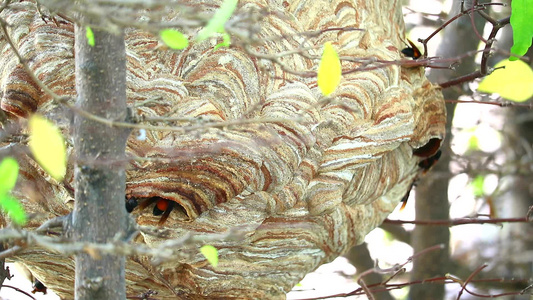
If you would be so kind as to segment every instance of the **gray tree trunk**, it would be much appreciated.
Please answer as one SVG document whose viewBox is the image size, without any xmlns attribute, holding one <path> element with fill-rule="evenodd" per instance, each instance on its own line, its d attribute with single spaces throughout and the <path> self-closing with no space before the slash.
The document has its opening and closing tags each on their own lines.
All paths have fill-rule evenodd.
<svg viewBox="0 0 533 300">
<path fill-rule="evenodd" d="M 117 236 L 125 234 L 127 216 L 124 206 L 125 181 L 124 156 L 128 132 L 124 129 L 108 126 L 77 115 L 74 122 L 75 158 L 76 162 L 75 173 L 75 207 L 72 213 L 72 224 L 69 230 L 75 240 L 80 241 L 100 243 L 110 242 Z M 121 121 L 125 120 L 127 114 L 126 99 L 126 68 L 124 36 L 112 34 L 94 29 L 95 43 L 94 47 L 88 45 L 85 28 L 77 26 L 75 33 L 76 80 L 77 102 L 78 107 L 93 114 L 112 120 Z M 118 255 L 91 255 L 84 253 L 75 256 L 76 273 L 75 286 L 75 298 L 79 300 L 88 299 L 125 299 L 125 257 Z"/>
<path fill-rule="evenodd" d="M 416 189 L 416 219 L 421 220 L 436 219 L 443 220 L 449 218 L 448 188 L 448 182 L 451 176 L 449 169 L 451 153 L 450 144 L 451 138 L 451 127 L 455 108 L 455 104 L 449 102 L 446 106 L 447 112 L 447 136 L 441 147 L 443 153 L 438 164 L 425 176 L 420 181 Z M 450 271 L 449 254 L 449 228 L 441 226 L 416 226 L 412 234 L 412 244 L 415 253 L 438 244 L 444 244 L 445 248 L 439 251 L 434 251 L 423 255 L 415 260 L 411 276 L 411 280 L 424 279 L 439 276 L 443 276 Z M 445 28 L 443 39 L 437 52 L 437 56 L 446 57 L 455 57 L 476 49 L 479 43 L 478 38 L 474 35 L 469 16 L 464 16 Z M 432 69 L 428 76 L 431 81 L 437 83 L 442 83 L 449 80 L 469 73 L 475 70 L 475 64 L 474 57 L 467 57 L 461 61 L 460 65 L 454 70 Z M 431 285 L 425 284 L 411 286 L 409 295 L 410 299 L 444 299 L 445 293 L 444 285 Z M 455 99 L 460 95 L 465 93 L 460 86 L 449 88 L 443 91 L 444 99 Z M 451 9 L 450 17 L 460 12 L 461 0 L 455 0 Z M 476 14 L 475 18 L 478 31 L 482 32 L 484 20 Z"/>
</svg>

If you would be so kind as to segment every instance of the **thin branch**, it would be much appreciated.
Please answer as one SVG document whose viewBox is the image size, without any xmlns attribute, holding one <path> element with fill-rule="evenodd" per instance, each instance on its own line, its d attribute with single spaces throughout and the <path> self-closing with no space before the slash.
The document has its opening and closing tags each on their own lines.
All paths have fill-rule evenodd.
<svg viewBox="0 0 533 300">
<path fill-rule="evenodd" d="M 525 217 L 521 218 L 505 218 L 491 219 L 469 218 L 461 218 L 449 220 L 397 220 L 385 219 L 384 223 L 401 225 L 406 224 L 424 225 L 431 226 L 453 226 L 469 224 L 489 224 L 512 223 L 528 223 L 533 221 Z"/>
<path fill-rule="evenodd" d="M 65 221 L 67 220 L 69 215 L 65 215 L 67 216 L 59 216 L 52 219 L 50 219 L 46 221 L 38 227 L 35 231 L 38 233 L 43 233 L 48 231 L 49 229 L 61 227 L 63 226 Z"/>
<path fill-rule="evenodd" d="M 0 253 L 0 259 L 4 259 L 11 256 L 15 255 L 17 253 L 22 250 L 22 247 L 17 245 L 15 246 L 14 246 L 1 252 Z"/>
<path fill-rule="evenodd" d="M 520 293 L 521 295 L 524 294 L 529 290 L 533 289 L 533 284 L 530 285 L 523 289 Z"/>
<path fill-rule="evenodd" d="M 404 288 L 410 286 L 421 284 L 428 284 L 432 283 L 435 284 L 439 283 L 446 284 L 451 284 L 456 283 L 461 285 L 464 283 L 461 279 L 448 275 L 447 276 L 443 276 L 411 281 L 402 283 L 389 284 L 385 285 L 382 283 L 367 285 L 367 288 L 371 289 L 373 293 L 395 290 Z M 496 298 L 500 297 L 525 294 L 529 288 L 533 288 L 533 285 L 525 289 L 515 292 L 509 292 L 497 294 L 482 294 L 476 293 L 465 288 L 465 291 L 471 295 L 483 298 Z M 301 300 L 314 300 L 319 299 L 342 298 L 352 296 L 363 295 L 365 294 L 362 288 L 359 288 L 348 293 L 342 293 L 320 297 L 300 299 Z M 512 283 L 521 282 L 528 282 L 528 279 L 518 280 L 492 279 L 483 279 L 473 280 L 472 278 L 471 283 L 492 282 L 508 282 Z"/>
<path fill-rule="evenodd" d="M 446 88 L 466 82 L 473 81 L 473 80 L 484 76 L 484 74 L 479 70 L 476 71 L 469 74 L 458 77 L 440 84 L 439 85 L 442 89 Z"/>
<path fill-rule="evenodd" d="M 375 299 L 370 289 L 367 287 L 362 278 L 360 278 L 357 282 L 361 287 L 364 291 L 366 296 L 367 296 L 368 300 L 373 300 Z"/>
<path fill-rule="evenodd" d="M 188 245 L 194 248 L 199 245 L 203 245 L 207 243 L 219 241 L 238 241 L 248 232 L 247 227 L 240 226 L 232 229 L 224 233 L 216 233 L 198 236 L 193 233 L 188 233 L 177 239 L 166 240 L 153 248 L 143 244 L 133 244 L 125 242 L 118 235 L 112 242 L 106 243 L 73 242 L 60 237 L 52 237 L 40 235 L 31 231 L 9 228 L 0 229 L 0 241 L 13 240 L 17 240 L 25 243 L 24 247 L 15 246 L 2 252 L 7 254 L 18 251 L 26 247 L 34 245 L 40 246 L 51 251 L 58 252 L 67 255 L 71 255 L 79 253 L 87 253 L 96 257 L 102 254 L 137 255 L 148 256 L 152 257 L 155 265 L 168 260 L 189 255 L 183 251 Z"/>
<path fill-rule="evenodd" d="M 474 8 L 478 6 L 478 0 L 473 0 L 472 5 L 473 6 L 469 9 L 469 13 L 468 14 L 470 19 L 471 25 L 474 31 L 474 32 L 478 39 L 485 43 L 487 43 L 487 42 L 479 32 L 476 26 L 475 27 L 474 14 Z M 479 10 L 478 13 L 484 13 L 485 15 L 484 11 Z M 464 5 L 464 1 L 463 0 L 462 5 Z"/>
<path fill-rule="evenodd" d="M 30 294 L 16 287 L 9 285 L 1 285 L 1 287 L 4 287 L 13 289 L 18 292 L 25 295 L 30 298 L 34 300 L 36 300 L 36 298 L 35 298 Z"/>
<path fill-rule="evenodd" d="M 493 27 L 486 42 L 485 49 L 491 48 L 493 44 L 496 40 L 496 36 L 499 30 L 506 25 L 510 23 L 510 16 L 500 20 L 496 20 L 491 17 L 485 13 L 480 11 L 480 15 L 493 25 Z M 481 74 L 488 74 L 488 59 L 491 52 L 484 52 L 482 56 L 481 65 Z"/>
<path fill-rule="evenodd" d="M 433 246 L 416 253 L 408 258 L 404 263 L 400 264 L 395 264 L 393 267 L 384 269 L 379 268 L 377 260 L 376 262 L 376 266 L 359 274 L 357 277 L 356 281 L 360 284 L 361 288 L 356 290 L 349 293 L 332 295 L 327 296 L 323 297 L 309 298 L 305 300 L 326 299 L 337 297 L 346 297 L 355 295 L 364 294 L 371 300 L 373 296 L 371 292 L 379 292 L 389 290 L 386 288 L 385 290 L 373 289 L 374 287 L 385 286 L 383 282 L 366 286 L 361 279 L 368 274 L 376 272 L 382 274 L 392 273 L 397 274 L 403 270 L 405 265 L 409 264 L 414 259 L 423 255 L 429 252 L 434 251 L 439 249 L 443 249 L 444 245 L 442 244 L 437 245 Z M 390 278 L 389 279 L 384 282 L 388 282 Z"/>
<path fill-rule="evenodd" d="M 488 101 L 468 100 L 449 99 L 445 99 L 445 102 L 450 103 L 462 103 L 481 104 L 485 104 L 497 106 L 502 107 L 522 107 L 526 108 L 533 109 L 533 103 L 518 103 L 509 101 L 501 102 Z"/>
<path fill-rule="evenodd" d="M 204 130 L 207 128 L 219 128 L 242 125 L 251 124 L 276 123 L 293 122 L 301 122 L 302 120 L 298 118 L 289 119 L 273 118 L 244 119 L 221 122 L 216 122 L 202 123 L 198 125 L 173 127 L 171 126 L 157 126 L 115 121 L 95 115 L 84 110 L 71 103 L 73 98 L 66 96 L 60 96 L 56 94 L 41 81 L 35 74 L 28 65 L 26 61 L 20 54 L 17 48 L 11 39 L 7 31 L 7 24 L 4 20 L 0 18 L 0 27 L 7 41 L 20 63 L 28 74 L 37 85 L 57 103 L 63 104 L 78 114 L 90 120 L 98 122 L 111 127 L 118 127 L 136 129 L 141 129 L 159 131 L 170 131 L 174 132 L 185 133 L 197 130 Z"/>
<path fill-rule="evenodd" d="M 466 290 L 466 287 L 468 284 L 473 278 L 474 277 L 485 268 L 489 265 L 485 264 L 483 264 L 471 273 L 467 279 L 466 279 L 462 285 L 462 287 L 457 296 L 456 300 L 460 300 L 461 295 L 462 295 L 464 290 Z"/>
<path fill-rule="evenodd" d="M 497 6 L 504 5 L 503 3 L 486 3 L 488 4 L 484 4 L 477 7 L 472 7 L 472 9 L 465 10 L 463 7 L 461 10 L 462 11 L 447 21 L 434 31 L 427 37 L 424 39 L 419 39 L 418 41 L 422 43 L 424 47 L 424 57 L 427 57 L 427 44 L 429 41 L 431 39 L 438 33 L 446 27 L 451 23 L 461 17 L 467 14 L 470 14 L 477 11 L 485 10 L 487 5 L 488 6 L 497 5 Z"/>
<path fill-rule="evenodd" d="M 482 77 L 486 76 L 488 74 L 487 59 L 492 51 L 492 47 L 497 33 L 502 27 L 509 23 L 509 18 L 505 18 L 501 20 L 497 21 L 493 19 L 483 11 L 490 5 L 504 5 L 501 3 L 494 3 L 478 4 L 476 0 L 473 3 L 471 8 L 467 9 L 464 8 L 464 0 L 461 4 L 461 12 L 451 18 L 430 34 L 427 38 L 417 40 L 422 43 L 424 47 L 424 58 L 427 58 L 427 43 L 439 32 L 454 21 L 467 14 L 469 15 L 474 31 L 480 40 L 487 43 L 482 51 L 482 57 L 481 70 L 473 72 L 469 74 L 439 84 L 439 87 L 446 88 Z M 487 40 L 483 38 L 474 25 L 474 12 L 480 13 L 479 14 L 493 24 L 493 29 Z"/>
</svg>

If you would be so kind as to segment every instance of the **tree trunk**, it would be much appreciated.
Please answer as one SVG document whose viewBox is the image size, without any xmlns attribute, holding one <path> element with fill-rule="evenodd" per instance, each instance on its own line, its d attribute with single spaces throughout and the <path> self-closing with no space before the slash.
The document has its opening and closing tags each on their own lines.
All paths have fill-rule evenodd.
<svg viewBox="0 0 533 300">
<path fill-rule="evenodd" d="M 121 128 L 111 127 L 77 115 L 74 122 L 75 157 L 76 161 L 75 172 L 75 207 L 72 213 L 72 224 L 69 231 L 76 241 L 99 243 L 107 243 L 117 236 L 124 235 L 126 227 L 126 212 L 124 207 L 125 181 L 124 155 L 128 132 Z M 123 121 L 127 116 L 125 72 L 126 74 L 125 46 L 123 33 L 116 35 L 94 29 L 95 46 L 90 46 L 86 37 L 86 28 L 75 26 L 75 43 L 77 106 L 86 111 L 110 120 Z M 75 298 L 80 300 L 85 299 L 125 299 L 125 257 L 120 255 L 111 255 L 82 253 L 75 256 L 76 273 L 75 286 Z"/>
<path fill-rule="evenodd" d="M 523 217 L 533 205 L 533 191 L 531 183 L 533 179 L 533 175 L 529 166 L 531 162 L 530 148 L 533 143 L 533 113 L 530 108 L 518 107 L 513 107 L 506 110 L 503 134 L 508 137 L 503 140 L 502 149 L 506 156 L 506 167 L 507 171 L 500 179 L 500 186 L 502 186 L 502 192 L 496 200 L 496 204 L 498 217 L 504 218 L 513 217 Z M 531 261 L 531 252 L 533 248 L 533 240 L 531 236 L 533 228 L 530 223 L 506 224 L 501 230 L 499 240 L 503 241 L 499 247 L 497 256 L 504 258 L 499 261 L 495 271 L 506 275 L 507 277 L 532 278 L 533 272 Z M 529 65 L 533 68 L 533 50 L 529 49 L 526 55 L 530 60 Z M 509 49 L 512 43 L 508 43 L 505 48 Z M 517 288 L 525 288 L 524 285 Z"/>
<path fill-rule="evenodd" d="M 446 106 L 447 112 L 447 131 L 448 137 L 442 142 L 442 155 L 439 162 L 428 175 L 422 178 L 416 187 L 416 219 L 421 220 L 438 219 L 442 220 L 449 219 L 448 183 L 451 176 L 449 166 L 451 155 L 450 142 L 452 138 L 450 135 L 452 122 L 456 105 L 449 102 Z M 449 267 L 449 228 L 437 226 L 416 226 L 412 234 L 412 244 L 415 253 L 438 244 L 444 244 L 445 248 L 439 251 L 434 251 L 423 255 L 415 260 L 411 276 L 411 280 L 426 279 L 437 276 L 442 276 L 451 271 Z M 474 36 L 469 16 L 465 16 L 445 28 L 443 39 L 436 55 L 443 57 L 455 57 L 476 49 L 480 41 Z M 475 69 L 474 57 L 469 57 L 462 60 L 458 68 L 454 70 L 432 69 L 428 77 L 432 82 L 441 83 L 459 76 L 467 74 Z M 445 290 L 444 285 L 424 285 L 412 285 L 409 295 L 411 299 L 444 299 Z M 445 99 L 455 99 L 460 95 L 465 93 L 461 88 L 453 87 L 443 91 Z M 450 12 L 450 17 L 460 12 L 461 0 L 455 0 Z M 477 30 L 482 32 L 483 19 L 475 15 Z"/>
</svg>

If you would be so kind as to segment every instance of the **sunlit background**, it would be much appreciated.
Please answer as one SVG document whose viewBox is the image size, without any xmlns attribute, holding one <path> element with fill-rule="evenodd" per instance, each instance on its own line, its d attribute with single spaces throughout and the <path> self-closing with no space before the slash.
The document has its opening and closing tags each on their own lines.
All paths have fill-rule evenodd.
<svg viewBox="0 0 533 300">
<path fill-rule="evenodd" d="M 490 105 L 472 104 L 457 104 L 452 131 L 452 150 L 458 158 L 475 149 L 486 154 L 494 154 L 494 162 L 502 162 L 505 158 L 501 151 L 503 136 L 501 132 L 505 121 L 504 114 L 505 108 Z M 487 199 L 505 184 L 496 174 L 489 174 L 483 177 L 481 181 L 476 181 L 463 171 L 467 162 L 456 159 L 450 165 L 452 173 L 456 174 L 451 180 L 449 186 L 450 218 L 463 218 L 480 214 L 493 215 L 494 211 Z M 451 227 L 450 247 L 452 259 L 470 264 L 476 264 L 483 260 L 489 262 L 498 252 L 499 245 L 502 241 L 502 231 L 505 231 L 508 225 L 464 225 Z M 355 280 L 356 269 L 343 257 L 339 257 L 331 263 L 321 266 L 314 272 L 309 274 L 287 295 L 288 299 L 298 299 L 313 298 L 351 292 L 359 287 Z M 442 12 L 448 12 L 451 6 L 451 1 L 423 0 L 411 0 L 408 7 L 404 9 L 406 25 L 409 32 L 407 37 L 413 41 L 426 37 L 434 31 L 435 27 L 425 25 L 423 18 L 437 19 Z M 380 268 L 387 268 L 406 261 L 414 253 L 410 245 L 395 240 L 384 230 L 377 228 L 368 235 L 365 240 L 373 259 L 379 261 Z M 8 264 L 14 277 L 3 283 L 28 292 L 32 291 L 31 282 L 16 271 L 12 264 Z M 398 207 L 389 218 L 400 220 L 415 220 L 414 193 L 411 193 L 406 208 L 400 212 Z M 32 299 L 11 288 L 1 288 L 0 295 L 4 300 Z M 456 284 L 449 284 L 445 287 L 447 291 L 447 299 L 456 299 L 460 286 Z M 429 56 L 434 56 L 441 38 L 438 34 L 428 45 Z M 397 299 L 406 299 L 409 287 L 391 291 L 391 294 Z M 36 299 L 43 300 L 60 299 L 49 290 L 47 295 L 31 294 Z M 408 281 L 408 277 L 400 275 L 395 278 L 393 282 Z M 464 294 L 461 300 L 480 299 Z M 368 297 L 364 296 L 352 296 L 344 299 L 364 299 Z M 403 225 L 406 230 L 412 230 L 414 225 Z M 525 257 L 533 258 L 533 251 L 528 252 Z M 469 86 L 473 91 L 477 87 L 475 82 Z M 497 208 L 505 214 L 505 207 Z M 466 97 L 462 100 L 472 100 L 471 96 Z M 406 268 L 410 271 L 411 265 L 407 263 Z M 423 15 L 418 12 L 428 13 Z"/>
</svg>

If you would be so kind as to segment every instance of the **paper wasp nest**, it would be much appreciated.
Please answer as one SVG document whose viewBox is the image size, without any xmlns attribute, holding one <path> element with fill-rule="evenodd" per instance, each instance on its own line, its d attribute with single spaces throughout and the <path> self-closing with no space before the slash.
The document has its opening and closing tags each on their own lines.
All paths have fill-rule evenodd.
<svg viewBox="0 0 533 300">
<path fill-rule="evenodd" d="M 144 234 L 137 237 L 136 242 L 154 246 L 169 238 L 178 238 L 189 232 L 198 236 L 235 231 L 234 238 L 208 242 L 219 250 L 220 260 L 217 268 L 211 267 L 196 248 L 182 250 L 184 254 L 155 266 L 145 257 L 130 257 L 127 262 L 128 295 L 138 295 L 150 289 L 158 292 L 156 299 L 231 297 L 257 299 L 281 298 L 310 271 L 332 260 L 363 240 L 364 236 L 383 221 L 409 189 L 416 174 L 420 158 L 413 155 L 413 150 L 422 147 L 432 138 L 442 139 L 444 135 L 445 110 L 441 92 L 424 78 L 424 68 L 408 68 L 395 64 L 345 74 L 339 87 L 329 100 L 320 95 L 315 76 L 299 76 L 286 71 L 316 72 L 319 60 L 299 55 L 288 55 L 280 58 L 282 66 L 249 54 L 237 41 L 234 47 L 214 49 L 215 39 L 195 43 L 180 52 L 159 49 L 157 36 L 131 29 L 127 33 L 128 103 L 132 106 L 149 99 L 158 100 L 135 108 L 134 113 L 145 117 L 164 116 L 184 120 L 171 126 L 183 126 L 184 132 L 147 131 L 145 140 L 140 132 L 133 131 L 128 144 L 128 154 L 144 158 L 135 160 L 128 167 L 126 199 L 167 199 L 176 203 L 167 220 L 159 227 L 160 217 L 152 214 L 152 205 L 143 210 L 135 209 L 132 214 L 139 224 L 170 232 L 166 238 Z M 398 1 L 269 1 L 252 0 L 240 2 L 237 13 L 268 8 L 270 12 L 261 19 L 256 37 L 264 42 L 248 46 L 251 50 L 268 56 L 303 47 L 301 51 L 318 58 L 325 41 L 331 41 L 341 57 L 355 59 L 369 58 L 390 61 L 402 59 L 403 21 Z M 22 2 L 14 9 L 7 8 L 1 15 L 10 25 L 10 35 L 35 74 L 57 94 L 75 96 L 74 77 L 74 37 L 72 24 L 60 18 L 58 22 L 44 22 L 32 3 Z M 21 168 L 19 197 L 33 217 L 27 228 L 34 228 L 53 217 L 68 214 L 72 208 L 72 178 L 65 184 L 53 183 L 29 157 L 20 154 Z M 4 37 L 0 41 L 1 106 L 11 119 L 23 119 L 37 110 L 53 119 L 58 110 L 18 64 Z M 73 298 L 74 263 L 71 258 L 37 248 L 27 248 L 12 259 L 26 264 L 45 285 L 67 299 Z M 363 30 L 327 31 L 312 37 L 302 34 L 336 27 L 353 27 Z M 197 1 L 189 4 L 213 11 L 220 3 Z M 361 63 L 343 60 L 343 71 L 365 66 Z M 211 125 L 218 121 L 234 123 L 221 127 Z M 69 122 L 61 124 L 68 139 Z"/>
</svg>

